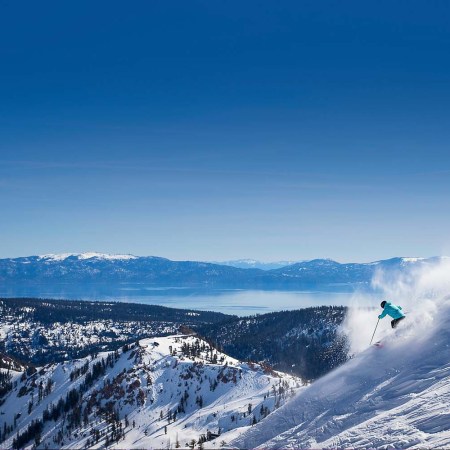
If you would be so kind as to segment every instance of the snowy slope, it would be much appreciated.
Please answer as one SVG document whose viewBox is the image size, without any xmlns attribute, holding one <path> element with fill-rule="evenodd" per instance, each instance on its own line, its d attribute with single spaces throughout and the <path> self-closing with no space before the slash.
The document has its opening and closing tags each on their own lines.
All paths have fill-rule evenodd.
<svg viewBox="0 0 450 450">
<path fill-rule="evenodd" d="M 38 368 L 36 373 L 13 372 L 14 389 L 0 403 L 0 427 L 14 427 L 0 445 L 2 449 L 11 448 L 16 437 L 24 434 L 33 421 L 42 421 L 45 410 L 51 416 L 61 399 L 65 401 L 60 414 L 43 422 L 43 428 L 38 436 L 39 448 L 103 448 L 107 445 L 113 448 L 165 448 L 178 442 L 183 447 L 193 440 L 210 438 L 210 445 L 218 449 L 222 441 L 227 442 L 286 402 L 302 387 L 300 379 L 271 371 L 261 366 L 240 362 L 211 348 L 208 344 L 192 336 L 172 336 L 139 341 L 139 345 L 113 353 L 103 353 L 79 360 Z M 29 440 L 26 445 L 31 446 L 34 440 Z"/>
<path fill-rule="evenodd" d="M 366 349 L 355 356 L 352 360 L 320 379 L 298 394 L 293 400 L 231 443 L 234 447 L 241 448 L 392 448 L 450 448 L 450 299 L 442 293 L 450 292 L 448 279 L 449 267 L 446 262 L 438 268 L 412 273 L 389 285 L 385 290 L 406 304 L 408 313 L 403 325 L 394 332 L 382 328 L 381 333 L 383 346 L 379 348 L 374 346 L 367 348 L 371 333 L 376 322 L 376 315 L 372 312 L 372 326 L 363 316 L 359 317 L 369 334 L 364 335 Z"/>
</svg>

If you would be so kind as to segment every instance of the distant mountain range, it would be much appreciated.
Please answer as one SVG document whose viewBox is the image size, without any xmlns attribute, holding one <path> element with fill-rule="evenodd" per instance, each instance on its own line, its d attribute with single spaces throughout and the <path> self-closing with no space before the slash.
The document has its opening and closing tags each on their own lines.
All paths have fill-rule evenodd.
<svg viewBox="0 0 450 450">
<path fill-rule="evenodd" d="M 296 261 L 286 261 L 264 262 L 260 261 L 251 259 L 238 259 L 240 260 L 220 261 L 215 261 L 212 263 L 228 266 L 245 269 L 254 269 L 269 270 L 276 269 L 284 267 L 289 266 L 296 263 Z"/>
<path fill-rule="evenodd" d="M 25 284 L 51 285 L 58 284 L 91 284 L 142 283 L 156 287 L 188 287 L 218 289 L 290 289 L 338 286 L 369 285 L 377 270 L 391 271 L 400 271 L 416 266 L 436 264 L 442 257 L 426 258 L 396 258 L 368 263 L 341 263 L 328 259 L 318 259 L 293 263 L 281 267 L 263 270 L 257 266 L 257 262 L 247 262 L 247 267 L 256 266 L 252 268 L 241 268 L 246 264 L 240 261 L 234 263 L 242 267 L 234 267 L 231 262 L 219 264 L 193 261 L 175 261 L 155 256 L 141 257 L 130 255 L 114 255 L 98 253 L 70 253 L 0 259 L 0 282 L 6 285 Z"/>
</svg>

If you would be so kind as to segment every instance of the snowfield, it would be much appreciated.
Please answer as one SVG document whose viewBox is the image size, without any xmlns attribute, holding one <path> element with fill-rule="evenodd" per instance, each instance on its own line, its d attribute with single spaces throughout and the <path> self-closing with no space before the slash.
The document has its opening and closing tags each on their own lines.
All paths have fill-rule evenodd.
<svg viewBox="0 0 450 450">
<path fill-rule="evenodd" d="M 437 269 L 414 272 L 384 286 L 382 275 L 376 280 L 390 297 L 400 299 L 399 303 L 405 305 L 408 312 L 406 320 L 394 331 L 388 329 L 386 319 L 378 335 L 382 337 L 382 347 L 368 346 L 376 320 L 372 311 L 369 315 L 355 311 L 349 320 L 361 333 L 352 339 L 366 342 L 365 349 L 347 363 L 315 382 L 301 392 L 290 402 L 229 444 L 235 448 L 262 448 L 266 449 L 297 448 L 450 448 L 450 298 L 446 295 L 450 290 L 448 276 L 450 265 L 446 262 Z M 358 319 L 360 329 L 355 326 Z"/>
<path fill-rule="evenodd" d="M 30 372 L 12 372 L 13 390 L 7 394 L 0 406 L 0 425 L 13 428 L 0 445 L 2 449 L 12 448 L 16 437 L 25 434 L 34 421 L 43 421 L 43 427 L 37 438 L 38 448 L 172 448 L 177 445 L 185 448 L 194 441 L 208 441 L 208 447 L 219 448 L 284 404 L 299 390 L 304 388 L 300 379 L 273 371 L 260 365 L 240 362 L 218 351 L 194 336 L 180 335 L 142 340 L 137 344 L 115 352 L 103 353 L 78 360 L 46 366 Z M 28 440 L 25 445 L 31 447 L 35 440 Z"/>
</svg>

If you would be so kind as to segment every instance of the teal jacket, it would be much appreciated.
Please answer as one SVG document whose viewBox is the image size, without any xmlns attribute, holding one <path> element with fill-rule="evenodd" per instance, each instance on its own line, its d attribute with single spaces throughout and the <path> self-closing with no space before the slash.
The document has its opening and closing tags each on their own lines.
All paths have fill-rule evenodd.
<svg viewBox="0 0 450 450">
<path fill-rule="evenodd" d="M 397 306 L 393 304 L 390 302 L 386 302 L 382 314 L 377 317 L 381 319 L 387 315 L 391 316 L 394 319 L 398 319 L 404 317 L 405 317 L 405 315 L 402 311 L 402 307 L 401 306 Z"/>
</svg>

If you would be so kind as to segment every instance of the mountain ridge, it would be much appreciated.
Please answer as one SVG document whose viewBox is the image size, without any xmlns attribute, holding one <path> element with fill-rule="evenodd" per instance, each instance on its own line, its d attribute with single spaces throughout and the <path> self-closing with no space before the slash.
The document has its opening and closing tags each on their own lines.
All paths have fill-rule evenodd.
<svg viewBox="0 0 450 450">
<path fill-rule="evenodd" d="M 171 448 L 176 442 L 178 447 L 188 448 L 189 443 L 212 441 L 218 449 L 221 441 L 226 442 L 270 414 L 290 399 L 295 391 L 303 388 L 301 379 L 293 376 L 273 371 L 270 367 L 237 360 L 219 351 L 195 336 L 182 335 L 146 339 L 113 352 L 94 354 L 85 358 L 19 371 L 11 371 L 8 375 L 10 381 L 0 403 L 0 412 L 5 426 L 0 439 L 0 448 L 22 448 L 34 441 L 37 448 Z"/>
<path fill-rule="evenodd" d="M 334 286 L 370 285 L 376 270 L 401 271 L 412 266 L 432 265 L 440 262 L 444 257 L 421 258 L 399 257 L 367 263 L 341 263 L 328 259 L 316 259 L 294 263 L 284 267 L 265 270 L 258 268 L 243 268 L 198 261 L 173 261 L 166 258 L 153 256 L 114 255 L 92 252 L 82 253 L 48 254 L 47 255 L 0 259 L 0 281 L 6 284 L 22 283 L 26 284 L 91 283 L 147 283 L 152 286 L 169 287 L 230 288 L 292 289 L 305 287 Z"/>
</svg>

